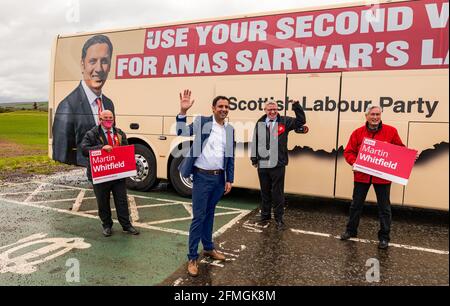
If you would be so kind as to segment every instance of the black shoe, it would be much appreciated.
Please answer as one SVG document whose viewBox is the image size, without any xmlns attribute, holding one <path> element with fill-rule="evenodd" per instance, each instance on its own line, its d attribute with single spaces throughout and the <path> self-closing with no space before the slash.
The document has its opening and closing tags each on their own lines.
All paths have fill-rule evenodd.
<svg viewBox="0 0 450 306">
<path fill-rule="evenodd" d="M 126 233 L 133 235 L 139 235 L 140 232 L 132 226 L 129 227 L 125 229 L 124 227 L 123 232 Z"/>
<path fill-rule="evenodd" d="M 276 229 L 279 231 L 283 231 L 287 229 L 287 228 L 284 222 L 282 220 L 281 222 L 277 222 L 276 225 Z"/>
<path fill-rule="evenodd" d="M 389 245 L 389 242 L 386 240 L 381 240 L 378 245 L 378 248 L 381 249 L 387 249 Z"/>
<path fill-rule="evenodd" d="M 340 240 L 349 240 L 350 238 L 354 238 L 357 236 L 352 234 L 348 233 L 350 232 L 345 232 L 340 236 Z"/>
<path fill-rule="evenodd" d="M 110 227 L 106 227 L 102 230 L 104 231 L 102 232 L 105 237 L 110 237 L 112 234 L 112 229 Z"/>
</svg>

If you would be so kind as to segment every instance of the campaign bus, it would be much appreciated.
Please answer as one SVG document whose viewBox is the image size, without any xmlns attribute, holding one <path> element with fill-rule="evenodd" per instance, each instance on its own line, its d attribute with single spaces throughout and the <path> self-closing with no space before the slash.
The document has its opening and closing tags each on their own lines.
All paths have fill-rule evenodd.
<svg viewBox="0 0 450 306">
<path fill-rule="evenodd" d="M 395 127 L 406 146 L 419 151 L 420 157 L 416 161 L 407 185 L 392 184 L 391 201 L 397 205 L 444 210 L 449 210 L 449 11 L 448 0 L 422 0 L 418 1 L 387 1 L 369 5 L 365 2 L 231 17 L 57 36 L 52 49 L 49 101 L 49 153 L 66 150 L 75 157 L 79 149 L 73 144 L 56 140 L 56 133 L 66 132 L 77 138 L 80 131 L 70 131 L 67 126 L 53 127 L 63 117 L 75 127 L 92 114 L 91 108 L 80 106 L 89 98 L 80 90 L 88 65 L 98 65 L 107 77 L 101 92 L 113 104 L 117 124 L 127 135 L 129 143 L 135 146 L 137 175 L 126 180 L 128 187 L 140 191 L 150 190 L 161 179 L 167 179 L 178 193 L 187 197 L 191 192 L 193 182 L 180 176 L 178 167 L 184 157 L 179 154 L 193 139 L 176 136 L 175 121 L 180 108 L 179 93 L 189 88 L 196 102 L 189 112 L 189 123 L 198 115 L 210 115 L 214 96 L 223 95 L 230 98 L 230 111 L 227 120 L 236 129 L 235 187 L 259 189 L 257 172 L 251 164 L 249 150 L 256 121 L 264 114 L 264 102 L 274 99 L 281 115 L 295 116 L 291 104 L 298 100 L 306 113 L 308 132 L 289 134 L 289 163 L 287 167 L 285 189 L 287 193 L 323 198 L 351 199 L 353 184 L 352 168 L 343 158 L 343 151 L 353 130 L 365 124 L 365 110 L 368 104 L 378 104 L 383 108 L 382 122 Z M 107 36 L 113 45 L 111 61 L 82 63 L 82 49 L 87 40 L 97 35 Z M 62 105 L 70 99 L 78 102 L 77 117 L 70 119 L 69 110 Z M 367 200 L 375 202 L 375 195 L 372 189 Z"/>
</svg>

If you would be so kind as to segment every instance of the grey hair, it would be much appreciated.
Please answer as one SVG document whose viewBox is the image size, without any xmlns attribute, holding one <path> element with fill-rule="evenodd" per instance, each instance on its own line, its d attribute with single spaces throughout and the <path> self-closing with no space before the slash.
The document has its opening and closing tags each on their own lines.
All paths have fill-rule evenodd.
<svg viewBox="0 0 450 306">
<path fill-rule="evenodd" d="M 372 104 L 369 104 L 366 109 L 365 114 L 368 115 L 372 109 L 376 108 L 380 109 L 380 110 L 382 114 L 383 110 L 381 106 Z"/>
<path fill-rule="evenodd" d="M 265 108 L 269 105 L 273 104 L 278 106 L 277 102 L 276 102 L 273 100 L 269 100 L 264 103 L 264 108 Z"/>
</svg>

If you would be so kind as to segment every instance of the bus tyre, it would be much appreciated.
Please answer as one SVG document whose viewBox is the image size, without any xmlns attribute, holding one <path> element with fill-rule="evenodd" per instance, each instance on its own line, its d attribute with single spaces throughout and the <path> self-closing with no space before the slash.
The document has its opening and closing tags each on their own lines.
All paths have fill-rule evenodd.
<svg viewBox="0 0 450 306">
<path fill-rule="evenodd" d="M 139 144 L 135 144 L 135 155 L 137 172 L 137 176 L 128 178 L 126 180 L 126 184 L 129 189 L 140 191 L 147 191 L 154 187 L 158 182 L 156 175 L 156 159 L 153 153 L 150 149 L 143 145 Z"/>
<path fill-rule="evenodd" d="M 178 169 L 179 166 L 183 160 L 183 156 L 181 156 L 173 159 L 171 164 L 170 167 L 170 180 L 173 187 L 179 195 L 180 195 L 184 197 L 191 197 L 192 195 L 192 187 L 193 187 L 191 178 L 183 178 L 180 173 Z"/>
</svg>

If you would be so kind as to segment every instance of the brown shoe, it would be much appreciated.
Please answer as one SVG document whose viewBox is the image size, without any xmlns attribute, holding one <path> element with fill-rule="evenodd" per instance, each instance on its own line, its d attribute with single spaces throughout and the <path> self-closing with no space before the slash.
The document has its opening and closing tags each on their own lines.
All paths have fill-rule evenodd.
<svg viewBox="0 0 450 306">
<path fill-rule="evenodd" d="M 224 261 L 225 261 L 226 258 L 225 257 L 222 253 L 220 253 L 214 249 L 210 251 L 203 251 L 203 255 L 207 257 L 209 257 L 215 260 Z"/>
<path fill-rule="evenodd" d="M 198 275 L 198 264 L 197 260 L 189 260 L 188 265 L 188 274 L 193 277 L 199 276 Z"/>
</svg>

